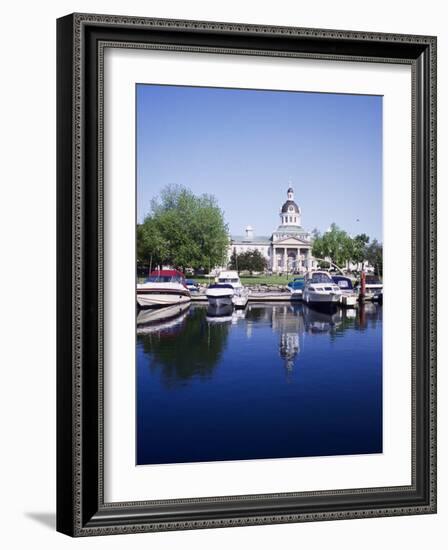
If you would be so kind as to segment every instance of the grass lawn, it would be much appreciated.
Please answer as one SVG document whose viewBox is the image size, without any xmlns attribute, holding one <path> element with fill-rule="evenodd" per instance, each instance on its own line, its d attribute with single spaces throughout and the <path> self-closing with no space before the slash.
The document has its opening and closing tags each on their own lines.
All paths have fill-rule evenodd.
<svg viewBox="0 0 448 550">
<path fill-rule="evenodd" d="M 296 275 L 286 277 L 286 275 L 271 275 L 273 276 L 265 275 L 261 275 L 259 276 L 253 276 L 241 277 L 241 283 L 246 286 L 252 286 L 262 284 L 285 285 L 295 277 Z M 190 277 L 199 283 L 209 283 L 209 278 L 202 276 L 198 276 L 194 277 Z M 212 277 L 211 281 L 215 280 Z"/>
</svg>

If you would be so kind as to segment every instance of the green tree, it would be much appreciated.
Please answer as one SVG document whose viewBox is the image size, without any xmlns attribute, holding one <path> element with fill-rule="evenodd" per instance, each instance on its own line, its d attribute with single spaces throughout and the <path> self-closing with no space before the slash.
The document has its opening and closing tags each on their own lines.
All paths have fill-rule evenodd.
<svg viewBox="0 0 448 550">
<path fill-rule="evenodd" d="M 229 268 L 233 270 L 237 270 L 237 272 L 239 268 L 238 263 L 238 256 L 236 252 L 236 251 L 235 247 L 232 252 L 229 264 Z"/>
<path fill-rule="evenodd" d="M 375 274 L 378 276 L 382 276 L 383 270 L 383 248 L 381 242 L 380 244 L 375 238 L 367 248 L 367 252 L 366 257 L 370 265 L 374 266 Z"/>
<path fill-rule="evenodd" d="M 332 262 L 340 267 L 352 258 L 353 254 L 353 241 L 348 234 L 333 223 L 328 231 L 321 235 L 316 229 L 313 233 L 313 239 L 314 237 L 312 253 L 314 257 L 325 259 L 328 258 Z"/>
<path fill-rule="evenodd" d="M 224 264 L 228 243 L 228 228 L 224 220 L 224 216 L 214 197 L 206 194 L 197 196 L 185 187 L 176 185 L 171 185 L 164 188 L 159 197 L 151 201 L 151 211 L 137 230 L 137 257 L 139 261 L 149 263 L 152 259 L 152 265 L 166 264 L 181 268 L 191 268 L 195 269 Z"/>
<path fill-rule="evenodd" d="M 167 256 L 169 248 L 169 245 L 154 219 L 147 218 L 144 223 L 137 226 L 137 259 L 139 262 L 149 264 L 153 266 L 162 264 Z"/>
<path fill-rule="evenodd" d="M 350 260 L 355 263 L 359 263 L 363 262 L 367 260 L 367 246 L 370 240 L 368 236 L 364 233 L 354 237 L 352 240 L 352 255 Z"/>
<path fill-rule="evenodd" d="M 256 271 L 260 272 L 265 270 L 267 267 L 267 259 L 263 256 L 259 250 L 251 250 L 236 254 L 234 249 L 231 259 L 230 264 L 230 268 L 240 271 L 247 271 L 252 272 Z"/>
</svg>

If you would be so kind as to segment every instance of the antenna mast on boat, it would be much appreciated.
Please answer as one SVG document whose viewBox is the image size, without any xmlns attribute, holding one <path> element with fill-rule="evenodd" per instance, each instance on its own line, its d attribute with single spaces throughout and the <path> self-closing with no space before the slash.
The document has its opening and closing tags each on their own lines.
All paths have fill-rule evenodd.
<svg viewBox="0 0 448 550">
<path fill-rule="evenodd" d="M 315 260 L 325 262 L 329 264 L 331 266 L 335 268 L 340 271 L 340 273 L 344 276 L 345 276 L 344 271 L 338 266 L 332 262 L 326 259 L 318 258 L 314 258 Z"/>
</svg>

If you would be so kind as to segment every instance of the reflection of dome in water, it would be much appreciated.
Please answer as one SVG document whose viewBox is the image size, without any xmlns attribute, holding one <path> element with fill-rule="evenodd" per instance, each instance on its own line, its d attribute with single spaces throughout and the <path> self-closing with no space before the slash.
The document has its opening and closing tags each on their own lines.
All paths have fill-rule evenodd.
<svg viewBox="0 0 448 550">
<path fill-rule="evenodd" d="M 299 333 L 283 333 L 280 338 L 279 353 L 282 358 L 286 360 L 285 362 L 285 366 L 288 370 L 292 370 L 294 364 L 294 360 L 300 350 L 299 337 Z"/>
</svg>

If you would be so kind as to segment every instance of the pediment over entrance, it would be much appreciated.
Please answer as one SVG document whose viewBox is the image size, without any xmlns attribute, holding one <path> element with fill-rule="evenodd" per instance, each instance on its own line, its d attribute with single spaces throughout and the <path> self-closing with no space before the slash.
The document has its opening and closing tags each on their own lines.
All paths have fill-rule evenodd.
<svg viewBox="0 0 448 550">
<path fill-rule="evenodd" d="M 277 240 L 273 243 L 275 247 L 278 246 L 296 246 L 307 247 L 311 248 L 311 244 L 308 242 L 302 240 L 295 237 L 288 237 L 281 239 Z"/>
</svg>

